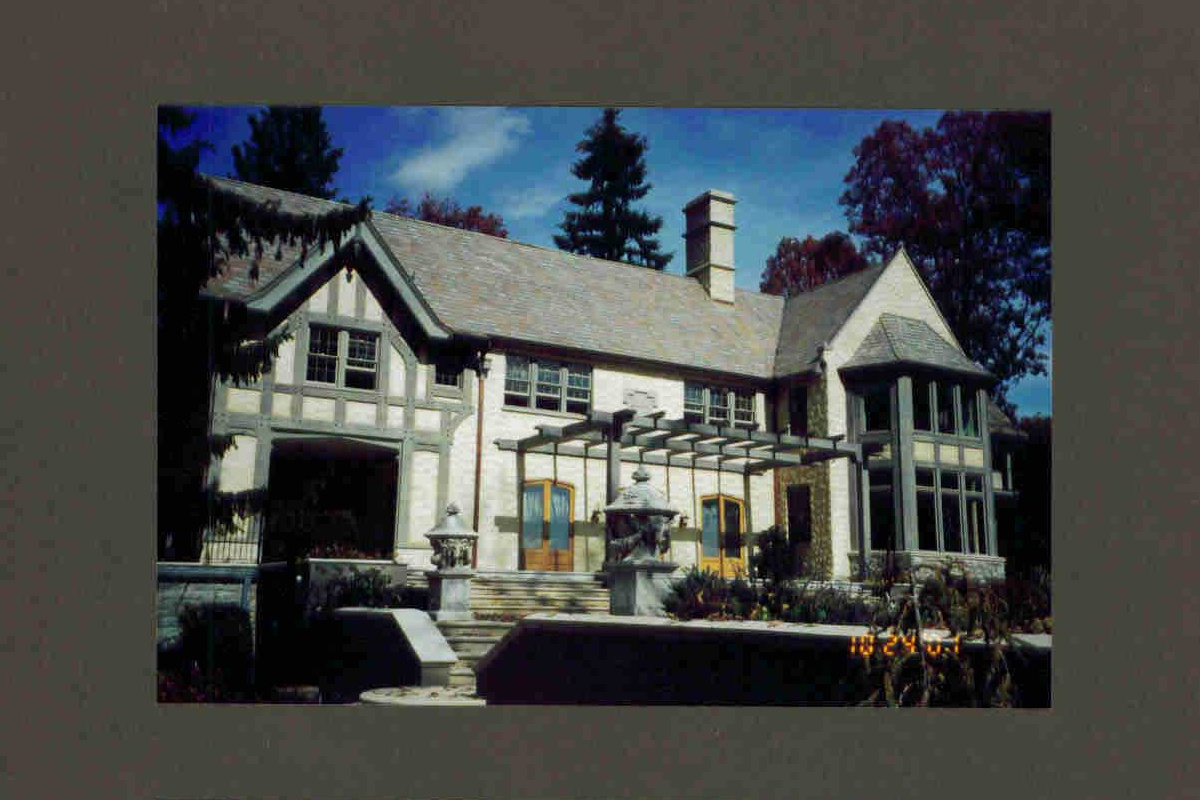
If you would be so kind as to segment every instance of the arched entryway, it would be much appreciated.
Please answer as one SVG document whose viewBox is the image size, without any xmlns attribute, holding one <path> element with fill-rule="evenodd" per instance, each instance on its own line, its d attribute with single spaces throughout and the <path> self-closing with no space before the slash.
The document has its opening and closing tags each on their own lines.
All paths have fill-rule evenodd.
<svg viewBox="0 0 1200 800">
<path fill-rule="evenodd" d="M 343 558 L 392 558 L 396 517 L 397 451 L 392 447 L 337 437 L 276 438 L 272 446 L 268 488 L 268 509 L 264 527 L 263 560 L 270 561 L 309 556 Z"/>
</svg>

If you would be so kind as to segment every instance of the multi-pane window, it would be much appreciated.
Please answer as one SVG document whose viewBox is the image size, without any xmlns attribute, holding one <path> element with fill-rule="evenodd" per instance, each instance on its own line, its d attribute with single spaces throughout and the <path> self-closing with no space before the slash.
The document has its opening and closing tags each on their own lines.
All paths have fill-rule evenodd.
<svg viewBox="0 0 1200 800">
<path fill-rule="evenodd" d="M 755 395 L 747 393 L 738 392 L 734 394 L 734 415 L 736 424 L 754 424 L 755 420 Z"/>
<path fill-rule="evenodd" d="M 461 367 L 448 364 L 436 364 L 434 370 L 434 382 L 436 386 L 450 388 L 461 388 L 461 383 L 463 371 Z"/>
<path fill-rule="evenodd" d="M 729 392 L 715 387 L 709 387 L 708 392 L 708 412 L 706 416 L 706 423 L 712 425 L 729 425 Z"/>
<path fill-rule="evenodd" d="M 562 366 L 552 362 L 542 362 L 537 364 L 536 397 L 537 408 L 545 410 L 561 410 L 562 402 Z"/>
<path fill-rule="evenodd" d="M 527 357 L 510 355 L 506 359 L 505 394 L 505 404 L 510 406 L 531 407 L 545 410 L 585 414 L 591 409 L 592 389 L 592 370 L 588 366 L 545 361 L 536 361 Z"/>
<path fill-rule="evenodd" d="M 378 333 L 371 332 L 342 330 L 328 326 L 312 325 L 309 331 L 306 378 L 311 381 L 352 388 L 371 390 L 376 388 L 378 369 Z M 341 357 L 342 350 L 341 337 L 345 337 L 345 359 Z"/>
<path fill-rule="evenodd" d="M 338 333 L 336 329 L 323 326 L 312 326 L 310 330 L 308 359 L 306 376 L 308 380 L 332 384 L 336 384 L 338 361 Z"/>
<path fill-rule="evenodd" d="M 754 426 L 756 419 L 756 395 L 752 392 L 744 392 L 721 387 L 692 383 L 685 383 L 684 406 L 684 420 L 688 422 L 700 422 L 716 426 L 728 426 L 732 423 L 739 426 Z"/>
<path fill-rule="evenodd" d="M 529 405 L 532 362 L 526 358 L 515 356 L 507 356 L 506 361 L 505 392 L 505 404 L 510 405 L 525 406 Z"/>
<path fill-rule="evenodd" d="M 684 419 L 688 422 L 704 422 L 705 400 L 706 391 L 703 386 L 689 383 L 685 385 L 684 410 Z"/>
<path fill-rule="evenodd" d="M 345 383 L 347 387 L 372 390 L 376 387 L 377 363 L 377 334 L 349 330 L 347 357 L 345 375 Z"/>
<path fill-rule="evenodd" d="M 566 408 L 567 412 L 585 414 L 589 410 L 591 398 L 591 382 L 592 378 L 590 369 L 574 366 L 567 366 L 567 375 Z"/>
</svg>

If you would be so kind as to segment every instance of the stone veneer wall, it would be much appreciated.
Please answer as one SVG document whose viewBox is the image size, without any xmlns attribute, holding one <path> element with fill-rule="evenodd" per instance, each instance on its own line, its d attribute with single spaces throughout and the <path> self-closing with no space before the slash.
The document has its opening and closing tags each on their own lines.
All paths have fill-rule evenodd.
<svg viewBox="0 0 1200 800">
<path fill-rule="evenodd" d="M 775 513 L 782 526 L 787 526 L 787 485 L 806 485 L 810 487 L 812 540 L 806 564 L 806 573 L 816 579 L 830 579 L 833 570 L 832 551 L 832 519 L 830 498 L 829 461 L 807 466 L 781 468 L 777 470 L 778 490 L 775 495 Z M 827 436 L 828 419 L 827 406 L 826 375 L 822 375 L 817 383 L 809 386 L 808 409 L 808 428 L 812 436 Z"/>
</svg>

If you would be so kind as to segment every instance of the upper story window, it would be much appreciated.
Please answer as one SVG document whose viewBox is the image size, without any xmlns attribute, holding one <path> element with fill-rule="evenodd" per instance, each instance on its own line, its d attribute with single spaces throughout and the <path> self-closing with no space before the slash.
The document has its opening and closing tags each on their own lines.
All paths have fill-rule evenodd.
<svg viewBox="0 0 1200 800">
<path fill-rule="evenodd" d="M 348 330 L 313 324 L 309 331 L 306 377 L 309 381 L 366 390 L 376 390 L 378 369 L 378 334 L 374 332 Z"/>
<path fill-rule="evenodd" d="M 891 395 L 889 386 L 885 385 L 869 389 L 862 394 L 863 419 L 864 430 L 869 432 L 874 431 L 886 431 L 891 429 Z"/>
<path fill-rule="evenodd" d="M 454 389 L 461 389 L 463 371 L 461 367 L 445 364 L 436 364 L 434 370 L 434 382 L 436 386 Z"/>
<path fill-rule="evenodd" d="M 684 406 L 684 420 L 688 422 L 698 422 L 718 426 L 727 426 L 731 424 L 742 426 L 751 426 L 755 424 L 756 416 L 756 395 L 752 392 L 747 392 L 689 382 L 685 383 Z"/>
<path fill-rule="evenodd" d="M 980 418 L 977 391 L 942 381 L 914 381 L 914 430 L 976 438 L 980 438 Z M 931 412 L 936 408 L 936 431 L 932 426 L 934 421 Z"/>
<path fill-rule="evenodd" d="M 377 334 L 354 331 L 347 331 L 348 346 L 345 376 L 345 385 L 349 387 L 373 390 L 376 385 L 378 351 L 377 344 L 378 339 Z"/>
<path fill-rule="evenodd" d="M 794 385 L 788 389 L 788 428 L 790 434 L 798 436 L 808 436 L 808 387 L 804 385 Z"/>
<path fill-rule="evenodd" d="M 592 369 L 588 366 L 533 359 L 521 356 L 510 355 L 506 358 L 505 405 L 581 414 L 585 414 L 591 409 L 592 391 Z"/>
</svg>

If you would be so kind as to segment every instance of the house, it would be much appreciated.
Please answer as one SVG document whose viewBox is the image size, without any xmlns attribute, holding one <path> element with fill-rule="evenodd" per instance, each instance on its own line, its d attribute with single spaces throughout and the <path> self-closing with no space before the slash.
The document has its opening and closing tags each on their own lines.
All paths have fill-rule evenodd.
<svg viewBox="0 0 1200 800">
<path fill-rule="evenodd" d="M 427 569 L 431 550 L 424 536 L 452 501 L 479 533 L 475 563 L 480 570 L 594 572 L 606 559 L 601 508 L 640 463 L 682 513 L 672 536 L 670 559 L 731 574 L 745 567 L 755 532 L 780 523 L 817 573 L 837 580 L 857 577 L 867 553 L 893 547 L 924 561 L 952 554 L 982 574 L 1003 575 L 1000 541 L 1013 493 L 1010 453 L 1019 434 L 987 396 L 993 377 L 966 356 L 905 253 L 789 300 L 734 288 L 734 197 L 710 190 L 686 205 L 686 276 L 657 272 L 376 212 L 347 239 L 306 256 L 264 257 L 253 280 L 250 261 L 235 258 L 205 290 L 259 331 L 291 330 L 272 369 L 251 386 L 218 385 L 213 402 L 213 431 L 232 435 L 235 444 L 212 471 L 224 491 L 269 486 L 273 509 L 264 517 L 241 520 L 237 535 L 205 538 L 199 560 L 210 565 L 253 565 L 307 552 L 391 559 Z M 219 186 L 296 213 L 322 213 L 335 203 L 215 177 Z M 608 444 L 614 414 L 644 426 Z M 675 444 L 659 447 L 647 425 L 669 432 Z"/>
</svg>

